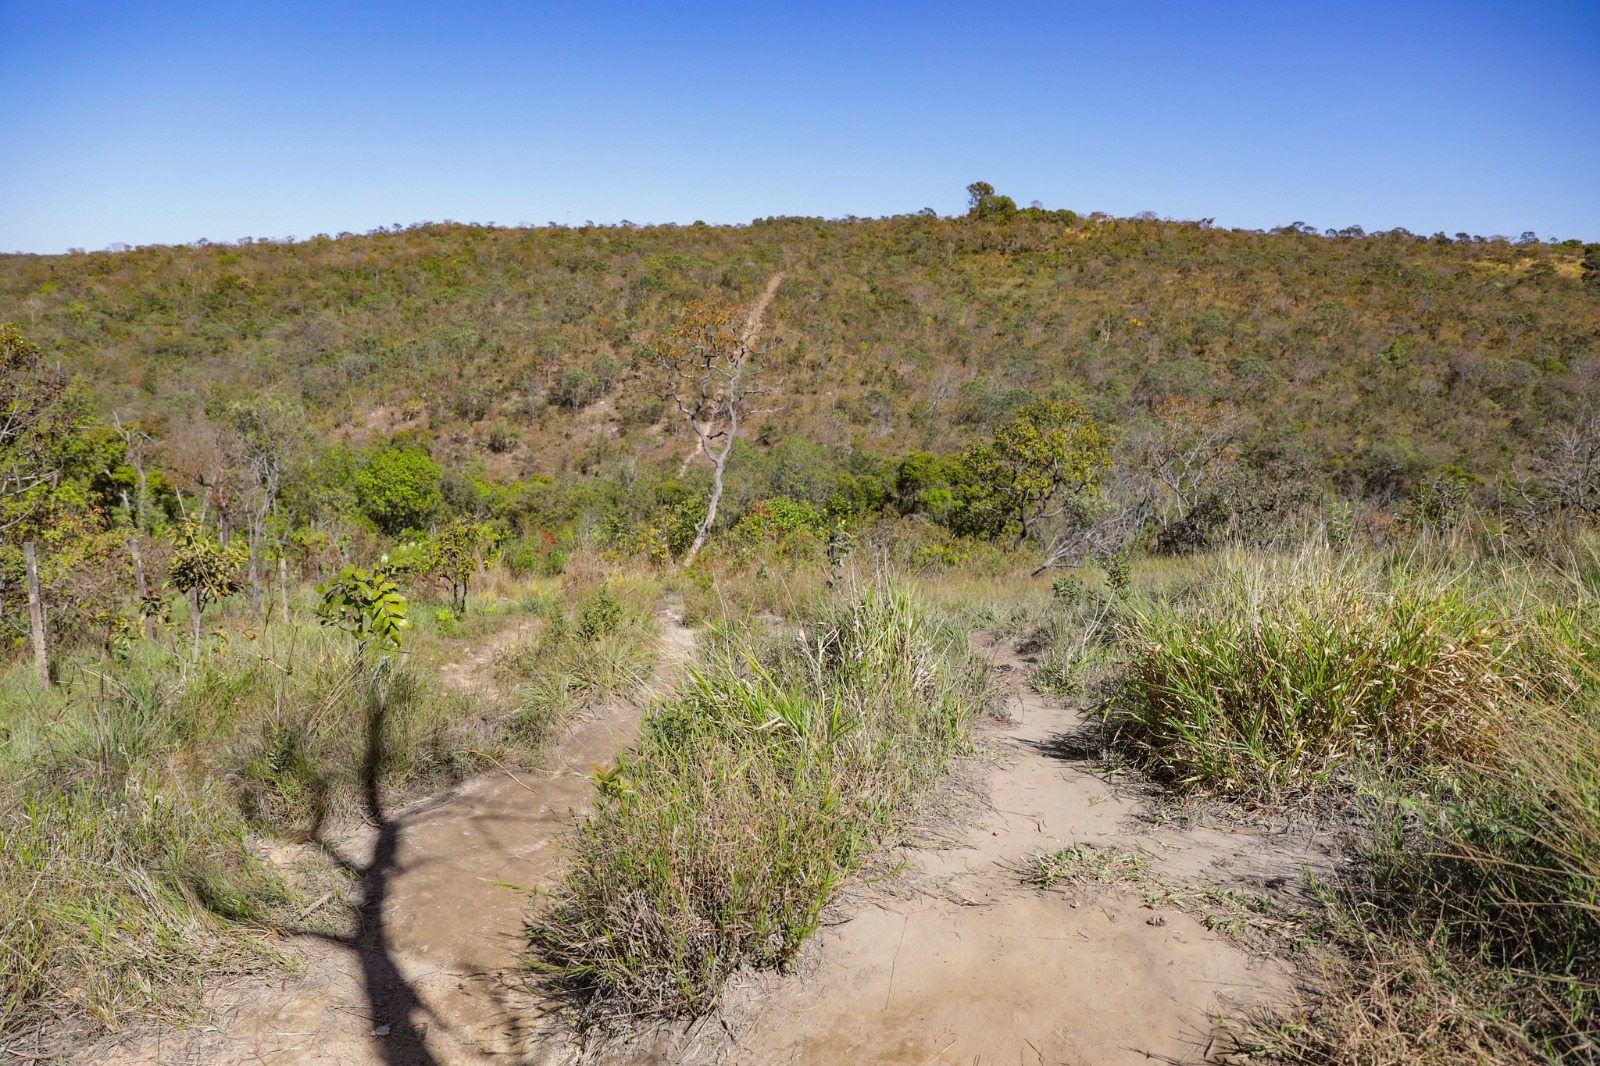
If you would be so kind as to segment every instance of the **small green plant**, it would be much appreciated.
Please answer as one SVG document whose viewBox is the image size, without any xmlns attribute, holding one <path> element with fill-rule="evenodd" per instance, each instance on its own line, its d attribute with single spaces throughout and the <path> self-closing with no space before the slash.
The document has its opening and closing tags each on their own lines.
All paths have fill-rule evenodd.
<svg viewBox="0 0 1600 1066">
<path fill-rule="evenodd" d="M 578 609 L 577 634 L 583 641 L 592 643 L 601 637 L 614 631 L 621 625 L 623 618 L 622 604 L 610 590 L 608 582 L 603 584 L 583 600 Z"/>
<path fill-rule="evenodd" d="M 1131 561 L 1128 552 L 1124 551 L 1103 554 L 1099 561 L 1105 573 L 1107 586 L 1115 595 L 1124 596 L 1130 591 L 1132 575 Z"/>
<path fill-rule="evenodd" d="M 244 543 L 237 539 L 226 545 L 210 535 L 199 523 L 191 520 L 176 527 L 173 536 L 175 546 L 169 568 L 172 585 L 188 596 L 192 620 L 194 661 L 198 662 L 201 648 L 202 615 L 210 603 L 238 593 L 243 587 L 241 573 L 247 553 Z"/>
<path fill-rule="evenodd" d="M 348 632 L 357 642 L 359 663 L 370 647 L 385 651 L 399 647 L 401 633 L 409 626 L 406 601 L 390 578 L 381 572 L 371 572 L 348 565 L 339 574 L 336 580 L 316 588 L 321 598 L 317 614 L 322 623 Z"/>
<path fill-rule="evenodd" d="M 1083 580 L 1077 575 L 1064 575 L 1055 579 L 1051 586 L 1052 596 L 1058 601 L 1064 603 L 1072 603 L 1077 601 L 1083 592 Z"/>
</svg>

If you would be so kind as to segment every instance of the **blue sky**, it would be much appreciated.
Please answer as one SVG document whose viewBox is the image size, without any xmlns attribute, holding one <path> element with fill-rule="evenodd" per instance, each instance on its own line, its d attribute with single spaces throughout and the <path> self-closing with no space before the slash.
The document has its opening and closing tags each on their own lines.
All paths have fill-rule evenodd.
<svg viewBox="0 0 1600 1066">
<path fill-rule="evenodd" d="M 527 223 L 744 221 L 776 213 L 839 216 L 964 210 L 966 183 L 985 179 L 1023 204 L 1192 218 L 1257 229 L 1286 223 L 1600 239 L 1600 2 L 1255 4 L 701 3 L 146 2 L 0 2 L 0 250 L 58 252 L 73 247 L 312 235 L 427 220 Z"/>
</svg>

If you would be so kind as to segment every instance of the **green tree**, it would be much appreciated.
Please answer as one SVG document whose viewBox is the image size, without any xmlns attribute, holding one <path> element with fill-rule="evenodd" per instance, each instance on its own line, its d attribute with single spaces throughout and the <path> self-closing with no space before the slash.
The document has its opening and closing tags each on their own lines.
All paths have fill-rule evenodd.
<svg viewBox="0 0 1600 1066">
<path fill-rule="evenodd" d="M 1589 285 L 1600 286 L 1600 243 L 1593 243 L 1583 246 L 1583 254 L 1580 260 L 1580 272 L 1582 280 Z"/>
<path fill-rule="evenodd" d="M 15 324 L 0 324 L 0 533 L 26 520 L 49 494 L 60 478 L 66 458 L 66 447 L 87 419 L 75 390 L 69 390 L 65 378 L 45 364 L 39 347 L 24 338 Z"/>
<path fill-rule="evenodd" d="M 1007 219 L 1016 214 L 1018 209 L 1015 202 L 1011 197 L 997 194 L 991 184 L 979 181 L 971 184 L 966 188 L 969 195 L 969 216 L 980 221 L 999 221 Z"/>
<path fill-rule="evenodd" d="M 484 556 L 494 545 L 494 534 L 487 524 L 457 520 L 436 534 L 429 543 L 429 573 L 444 579 L 451 588 L 453 607 L 458 616 L 464 616 L 467 607 L 469 586 L 472 577 L 484 563 Z"/>
<path fill-rule="evenodd" d="M 168 566 L 172 584 L 188 597 L 192 618 L 193 659 L 199 661 L 203 611 L 210 603 L 235 594 L 241 590 L 240 570 L 245 560 L 245 545 L 236 539 L 224 546 L 197 522 L 189 519 L 173 531 L 174 549 Z"/>
<path fill-rule="evenodd" d="M 422 529 L 442 506 L 441 471 L 428 455 L 416 448 L 379 450 L 355 475 L 355 484 L 358 501 L 363 512 L 384 533 L 394 535 L 409 529 Z"/>
<path fill-rule="evenodd" d="M 581 368 L 573 367 L 566 370 L 550 389 L 549 402 L 558 407 L 574 410 L 584 407 L 598 399 L 603 391 L 602 382 L 593 373 Z"/>
<path fill-rule="evenodd" d="M 993 531 L 1015 529 L 1018 548 L 1034 535 L 1039 524 L 1059 516 L 1095 489 L 1103 470 L 1109 465 L 1108 443 L 1098 424 L 1081 406 L 1069 401 L 1040 401 L 1022 408 L 1014 418 L 998 427 L 990 441 L 972 445 L 960 455 L 960 464 L 971 492 L 958 504 L 968 511 L 973 525 Z"/>
</svg>

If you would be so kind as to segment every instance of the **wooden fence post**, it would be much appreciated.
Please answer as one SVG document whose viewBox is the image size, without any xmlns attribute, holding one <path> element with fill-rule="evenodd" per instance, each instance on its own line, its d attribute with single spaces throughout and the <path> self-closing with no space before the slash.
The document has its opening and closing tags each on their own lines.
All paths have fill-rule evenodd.
<svg viewBox="0 0 1600 1066">
<path fill-rule="evenodd" d="M 35 665 L 41 686 L 48 688 L 50 683 L 45 637 L 44 616 L 35 545 L 31 540 L 24 543 L 23 549 L 28 591 L 29 609 Z"/>
</svg>

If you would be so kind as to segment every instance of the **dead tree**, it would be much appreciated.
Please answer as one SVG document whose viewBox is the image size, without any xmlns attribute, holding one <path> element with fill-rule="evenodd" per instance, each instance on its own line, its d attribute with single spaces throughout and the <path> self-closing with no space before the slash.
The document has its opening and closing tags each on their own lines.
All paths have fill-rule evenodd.
<svg viewBox="0 0 1600 1066">
<path fill-rule="evenodd" d="M 726 467 L 739 431 L 741 419 L 756 412 L 748 408 L 749 401 L 767 391 L 756 384 L 752 365 L 759 353 L 756 345 L 764 299 L 750 313 L 734 305 L 705 301 L 688 304 L 675 326 L 658 336 L 650 351 L 664 394 L 674 402 L 696 438 L 698 448 L 712 464 L 712 486 L 705 515 L 699 523 L 692 543 L 680 563 L 689 566 L 703 547 L 714 523 L 723 493 Z"/>
</svg>

